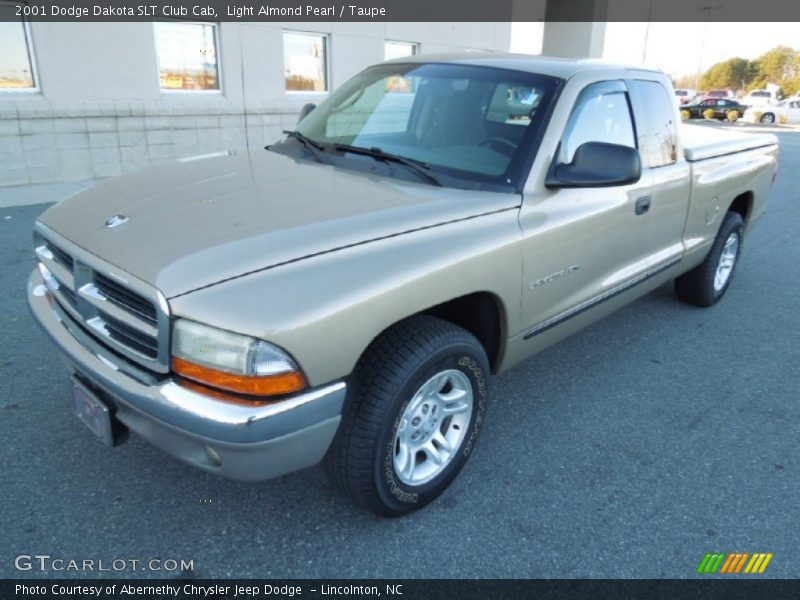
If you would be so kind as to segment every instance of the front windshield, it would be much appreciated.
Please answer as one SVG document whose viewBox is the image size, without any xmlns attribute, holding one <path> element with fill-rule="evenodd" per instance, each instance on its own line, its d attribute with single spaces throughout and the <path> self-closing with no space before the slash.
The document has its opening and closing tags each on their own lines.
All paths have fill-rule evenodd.
<svg viewBox="0 0 800 600">
<path fill-rule="evenodd" d="M 541 128 L 559 80 L 541 75 L 493 68 L 447 64 L 397 64 L 392 63 L 369 68 L 346 83 L 297 125 L 297 132 L 324 146 L 326 151 L 319 154 L 330 156 L 341 150 L 336 144 L 383 151 L 420 162 L 440 177 L 443 184 L 461 187 L 517 187 L 525 164 L 530 165 Z M 369 163 L 370 158 L 339 152 L 347 156 L 347 162 L 337 165 L 358 169 Z"/>
</svg>

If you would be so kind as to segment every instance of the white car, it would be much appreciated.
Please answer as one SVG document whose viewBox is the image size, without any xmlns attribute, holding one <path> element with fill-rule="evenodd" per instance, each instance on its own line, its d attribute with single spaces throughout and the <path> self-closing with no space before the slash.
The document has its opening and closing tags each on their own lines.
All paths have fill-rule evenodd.
<svg viewBox="0 0 800 600">
<path fill-rule="evenodd" d="M 690 103 L 697 97 L 697 93 L 693 90 L 687 89 L 675 89 L 675 99 L 679 106 L 681 106 Z"/>
<path fill-rule="evenodd" d="M 751 107 L 746 110 L 741 120 L 747 122 L 768 124 L 779 123 L 800 123 L 800 98 L 781 101 L 773 106 L 769 106 Z"/>
<path fill-rule="evenodd" d="M 773 105 L 777 103 L 777 98 L 774 92 L 763 89 L 753 90 L 742 99 L 742 103 L 751 107 L 761 107 Z"/>
</svg>

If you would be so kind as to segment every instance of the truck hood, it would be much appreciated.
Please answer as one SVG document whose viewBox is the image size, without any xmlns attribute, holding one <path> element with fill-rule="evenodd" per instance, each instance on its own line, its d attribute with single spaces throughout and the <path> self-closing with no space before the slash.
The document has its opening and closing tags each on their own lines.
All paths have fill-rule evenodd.
<svg viewBox="0 0 800 600">
<path fill-rule="evenodd" d="M 41 222 L 84 249 L 161 290 L 169 298 L 231 278 L 314 255 L 394 235 L 520 206 L 520 195 L 445 188 L 385 178 L 304 161 L 264 150 L 252 153 L 228 153 L 182 160 L 109 179 L 50 208 L 40 218 Z M 129 218 L 123 224 L 109 229 L 105 222 L 116 214 Z"/>
</svg>

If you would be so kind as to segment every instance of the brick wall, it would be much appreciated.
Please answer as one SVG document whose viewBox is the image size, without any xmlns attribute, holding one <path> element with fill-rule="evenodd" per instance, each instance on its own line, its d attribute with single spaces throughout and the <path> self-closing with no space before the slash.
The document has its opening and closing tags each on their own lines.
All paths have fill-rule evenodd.
<svg viewBox="0 0 800 600">
<path fill-rule="evenodd" d="M 294 128 L 299 110 L 297 103 L 280 106 L 260 104 L 233 102 L 221 97 L 217 99 L 182 100 L 173 102 L 73 102 L 51 103 L 38 99 L 29 103 L 0 101 L 0 187 L 20 185 L 88 180 L 108 177 L 172 159 L 229 149 L 259 148 L 280 138 L 282 129 Z"/>
</svg>

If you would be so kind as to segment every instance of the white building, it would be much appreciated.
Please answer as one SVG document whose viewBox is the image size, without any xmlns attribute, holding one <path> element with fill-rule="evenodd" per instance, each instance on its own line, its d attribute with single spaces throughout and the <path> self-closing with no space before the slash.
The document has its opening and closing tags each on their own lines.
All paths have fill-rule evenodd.
<svg viewBox="0 0 800 600">
<path fill-rule="evenodd" d="M 259 148 L 281 137 L 281 130 L 294 127 L 299 110 L 306 102 L 318 102 L 347 79 L 369 65 L 404 54 L 472 49 L 508 51 L 511 27 L 509 23 L 206 23 L 179 21 L 156 23 L 28 23 L 0 20 L 0 186 L 76 181 L 107 177 L 169 159 L 228 149 Z M 0 11 L 12 11 L 13 4 L 0 1 Z"/>
</svg>

